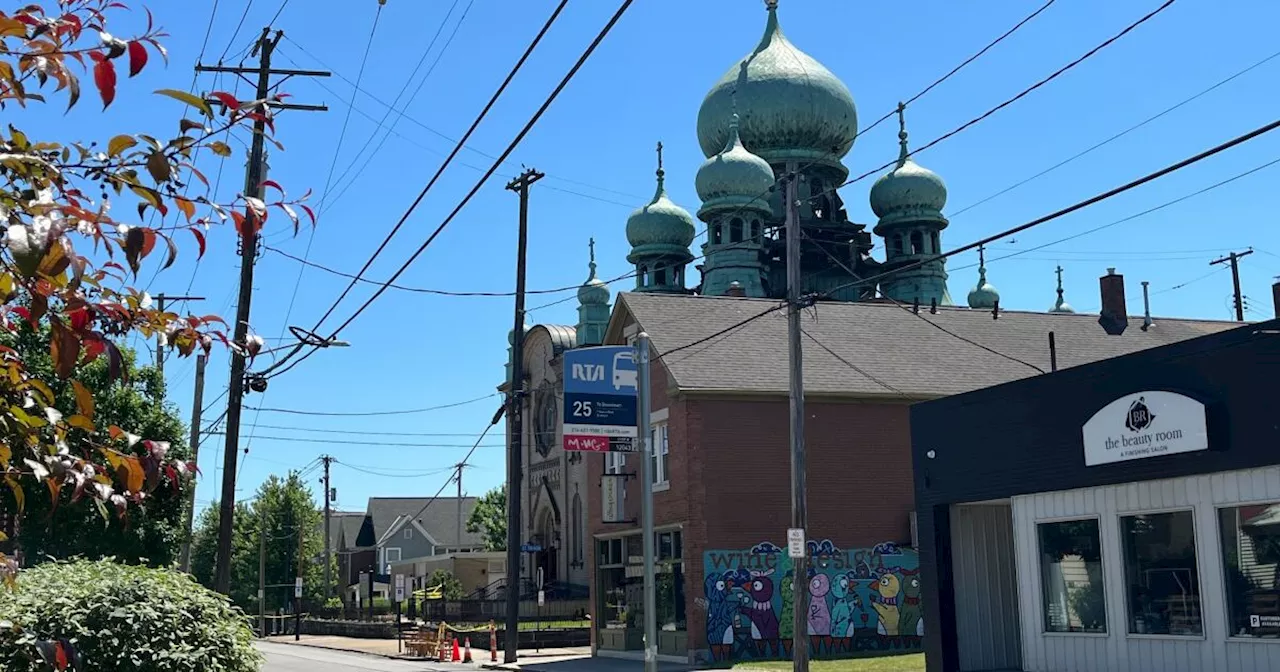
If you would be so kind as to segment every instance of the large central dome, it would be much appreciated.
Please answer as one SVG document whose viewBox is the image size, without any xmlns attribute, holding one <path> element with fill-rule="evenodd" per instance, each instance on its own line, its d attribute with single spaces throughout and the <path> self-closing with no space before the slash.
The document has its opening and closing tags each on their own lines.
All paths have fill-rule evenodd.
<svg viewBox="0 0 1280 672">
<path fill-rule="evenodd" d="M 775 2 L 770 2 L 767 27 L 760 43 L 744 60 L 746 67 L 735 65 L 714 86 L 704 100 L 698 115 L 698 139 L 704 155 L 709 158 L 723 150 L 728 139 L 735 89 L 737 98 L 737 110 L 741 117 L 740 134 L 743 143 L 748 150 L 772 162 L 789 159 L 839 159 L 850 151 L 857 133 L 856 106 L 847 87 L 825 67 L 790 43 L 779 28 Z"/>
</svg>

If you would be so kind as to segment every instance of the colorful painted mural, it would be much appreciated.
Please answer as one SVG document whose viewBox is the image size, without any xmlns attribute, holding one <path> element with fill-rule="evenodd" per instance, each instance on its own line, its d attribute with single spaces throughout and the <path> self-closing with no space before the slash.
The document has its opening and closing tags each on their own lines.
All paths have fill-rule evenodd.
<svg viewBox="0 0 1280 672">
<path fill-rule="evenodd" d="M 867 549 L 842 550 L 829 540 L 808 542 L 809 565 L 806 578 L 810 600 L 806 631 L 798 639 L 793 627 L 793 563 L 785 549 L 766 541 L 742 551 L 708 551 L 704 553 L 704 595 L 696 604 L 706 610 L 707 638 L 710 662 L 790 658 L 795 645 L 807 645 L 813 658 L 842 658 L 874 652 L 920 651 L 923 632 L 917 552 L 886 542 Z"/>
</svg>

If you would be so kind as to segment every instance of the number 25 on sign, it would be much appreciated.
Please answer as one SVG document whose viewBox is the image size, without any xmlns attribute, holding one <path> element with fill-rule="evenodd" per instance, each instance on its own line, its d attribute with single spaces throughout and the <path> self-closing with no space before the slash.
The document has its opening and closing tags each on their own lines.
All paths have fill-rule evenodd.
<svg viewBox="0 0 1280 672">
<path fill-rule="evenodd" d="M 573 417 L 587 418 L 592 416 L 592 402 L 590 401 L 575 400 L 572 405 L 573 407 Z"/>
</svg>

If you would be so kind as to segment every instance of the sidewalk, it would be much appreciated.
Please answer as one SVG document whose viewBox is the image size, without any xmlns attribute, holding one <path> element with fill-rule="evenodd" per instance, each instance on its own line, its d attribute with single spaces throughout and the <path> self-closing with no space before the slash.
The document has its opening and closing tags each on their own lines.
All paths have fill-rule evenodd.
<svg viewBox="0 0 1280 672">
<path fill-rule="evenodd" d="M 644 670 L 644 661 L 603 657 L 591 657 L 589 646 L 569 649 L 544 649 L 540 652 L 521 650 L 519 654 L 519 662 L 511 664 L 483 664 L 483 668 L 493 670 L 539 672 L 635 672 Z M 686 665 L 667 663 L 659 663 L 659 672 L 686 672 L 695 668 Z"/>
<path fill-rule="evenodd" d="M 397 639 L 369 639 L 338 636 L 314 635 L 303 635 L 296 642 L 293 635 L 270 636 L 262 640 L 267 642 L 295 645 L 334 650 L 369 654 L 392 658 L 411 660 L 419 659 L 406 653 L 402 654 L 398 652 Z M 473 649 L 473 656 L 477 653 Z"/>
</svg>

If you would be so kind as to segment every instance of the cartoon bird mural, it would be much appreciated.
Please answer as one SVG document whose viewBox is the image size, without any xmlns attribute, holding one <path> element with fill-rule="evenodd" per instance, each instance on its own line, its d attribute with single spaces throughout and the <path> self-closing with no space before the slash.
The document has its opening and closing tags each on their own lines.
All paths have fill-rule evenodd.
<svg viewBox="0 0 1280 672">
<path fill-rule="evenodd" d="M 810 602 L 808 616 L 808 632 L 814 652 L 821 652 L 821 643 L 829 643 L 831 635 L 831 616 L 826 597 L 830 591 L 830 578 L 824 574 L 815 574 L 810 578 L 809 583 Z"/>
<path fill-rule="evenodd" d="M 857 594 L 853 571 L 845 574 L 837 575 L 836 579 L 831 588 L 832 601 L 831 614 L 832 623 L 831 634 L 837 651 L 850 651 L 855 627 L 854 614 L 861 611 L 863 607 L 861 597 Z"/>
<path fill-rule="evenodd" d="M 726 575 L 713 574 L 706 577 L 703 585 L 707 601 L 707 640 L 714 660 L 727 660 L 732 656 L 734 640 L 733 618 L 738 610 L 738 601 L 730 598 L 734 580 Z"/>
<path fill-rule="evenodd" d="M 892 573 L 884 572 L 870 586 L 873 592 L 871 596 L 873 606 L 879 617 L 878 634 L 888 637 L 899 637 L 899 628 L 901 616 L 899 602 L 902 590 L 901 583 L 898 577 Z"/>
<path fill-rule="evenodd" d="M 780 616 L 779 634 L 784 653 L 787 658 L 791 658 L 794 635 L 794 577 L 793 570 L 787 570 L 781 583 L 781 600 L 782 604 Z"/>
<path fill-rule="evenodd" d="M 923 616 L 920 597 L 921 593 L 921 585 L 917 570 L 901 570 L 904 580 L 903 589 L 903 598 L 900 610 L 900 635 L 907 637 L 923 637 Z"/>
<path fill-rule="evenodd" d="M 745 585 L 733 587 L 745 594 L 743 613 L 751 623 L 751 636 L 755 644 L 759 656 L 771 655 L 780 637 L 780 625 L 773 606 L 774 585 L 770 576 L 774 570 L 763 572 L 753 570 L 751 581 Z"/>
</svg>

